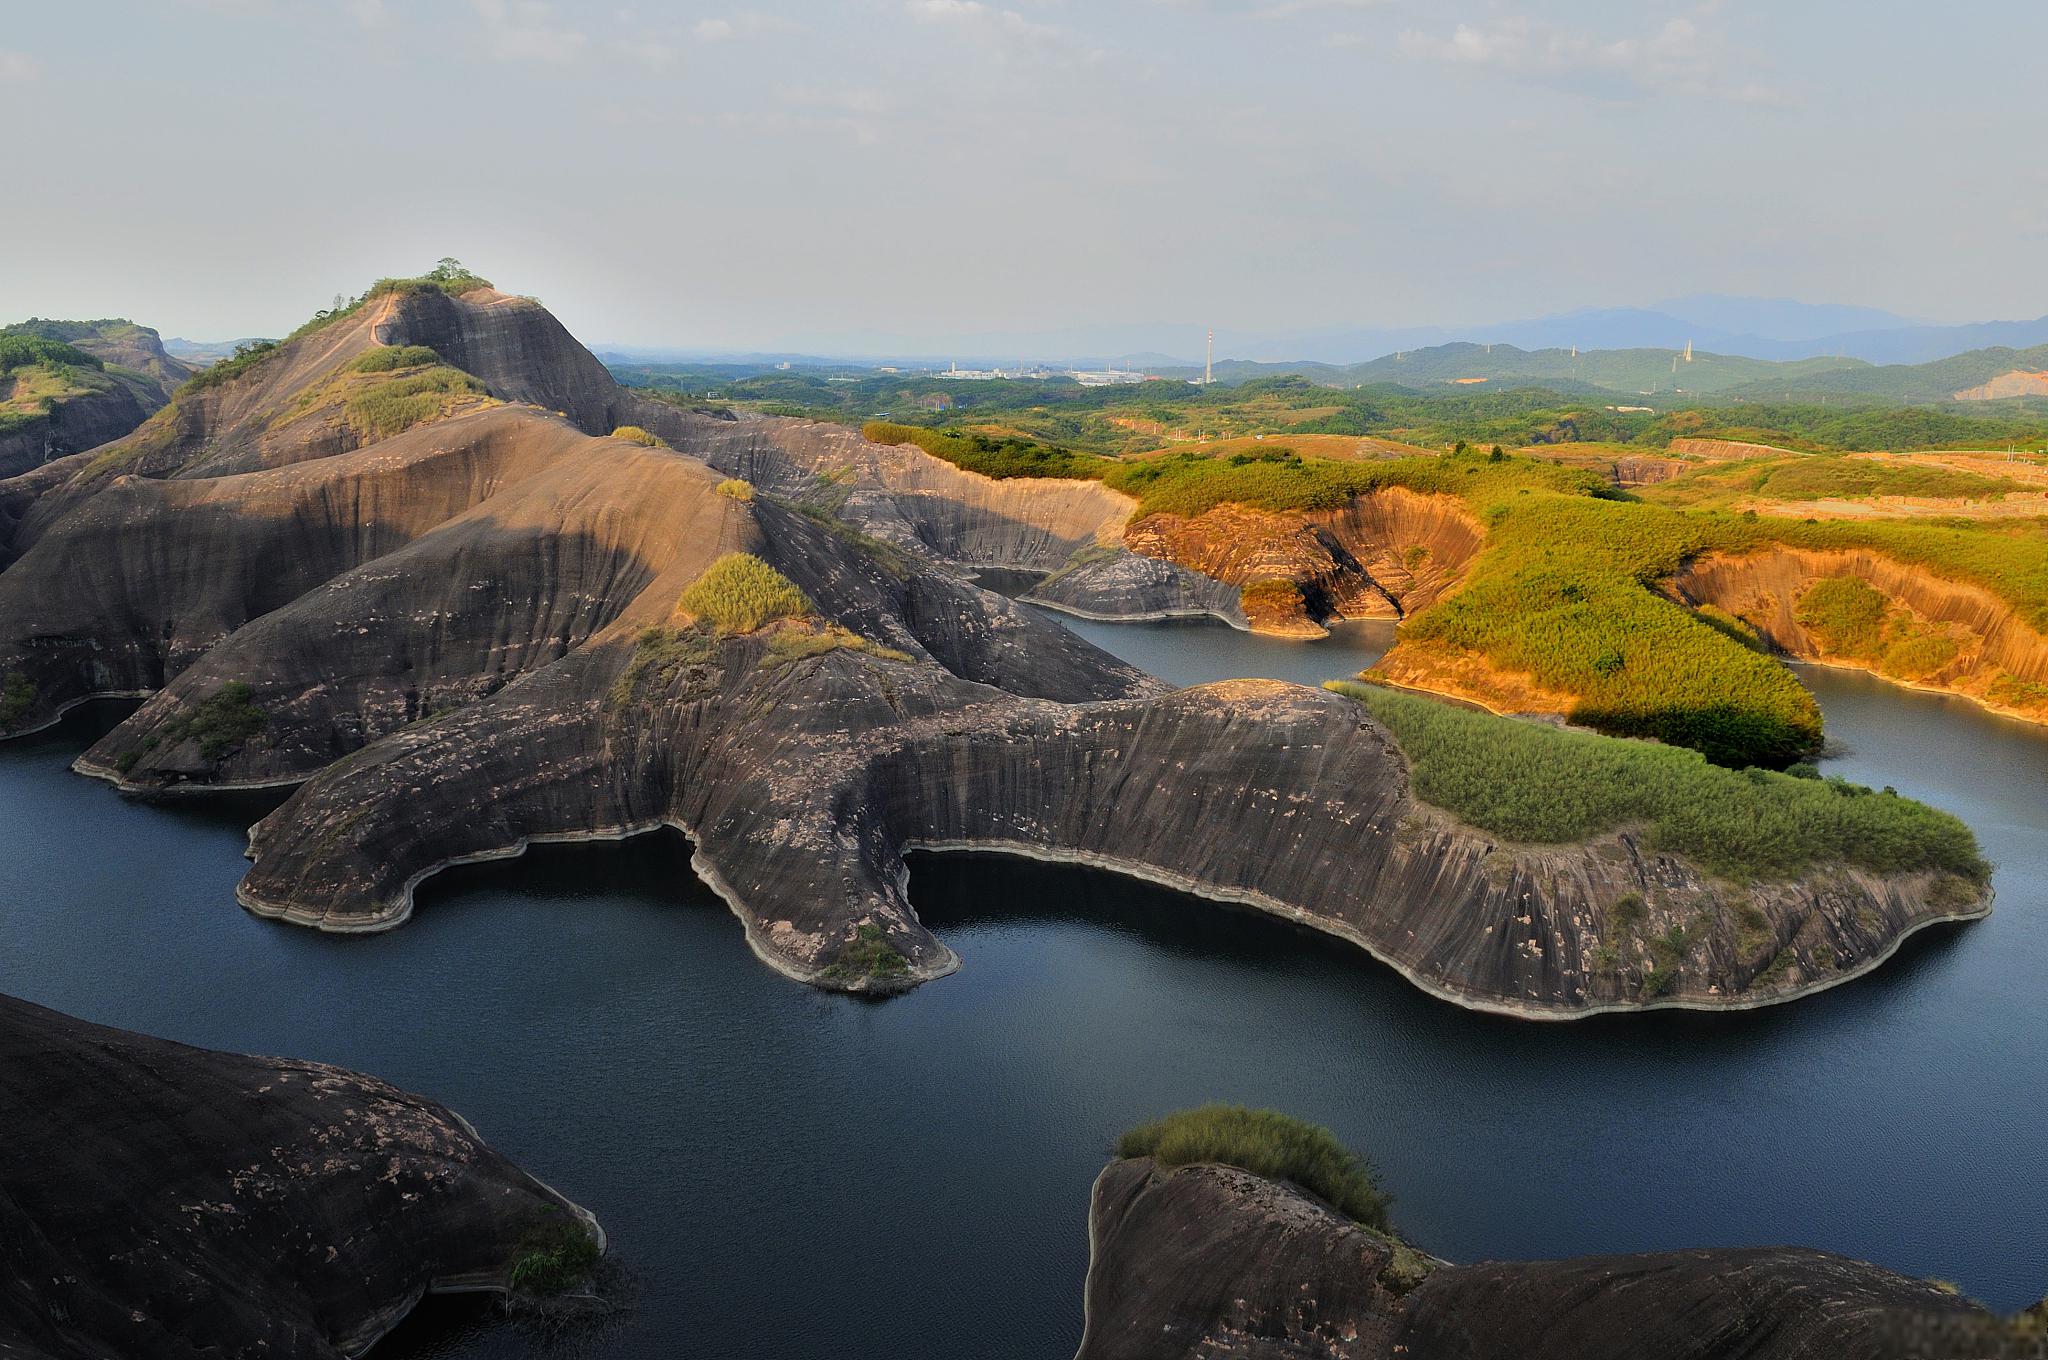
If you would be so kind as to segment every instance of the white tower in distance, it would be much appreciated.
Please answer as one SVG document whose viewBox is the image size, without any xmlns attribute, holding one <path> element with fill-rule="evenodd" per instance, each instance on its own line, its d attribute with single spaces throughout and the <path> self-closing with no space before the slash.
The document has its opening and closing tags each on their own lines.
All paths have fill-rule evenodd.
<svg viewBox="0 0 2048 1360">
<path fill-rule="evenodd" d="M 1211 385 L 1213 381 L 1213 326 L 1207 331 L 1207 344 L 1205 364 L 1204 386 Z"/>
</svg>

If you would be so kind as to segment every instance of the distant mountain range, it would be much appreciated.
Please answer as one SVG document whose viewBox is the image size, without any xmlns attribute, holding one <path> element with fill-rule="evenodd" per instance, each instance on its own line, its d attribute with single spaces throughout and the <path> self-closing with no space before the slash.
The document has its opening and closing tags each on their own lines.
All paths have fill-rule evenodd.
<svg viewBox="0 0 2048 1360">
<path fill-rule="evenodd" d="M 1352 366 L 1387 356 L 1459 342 L 1515 346 L 1524 350 L 1682 350 L 1687 345 L 1722 356 L 1774 361 L 1837 357 L 1877 364 L 1917 364 L 1995 345 L 2019 350 L 2048 343 L 2048 318 L 1955 325 L 1930 324 L 1878 309 L 1792 300 L 1707 294 L 1666 300 L 1647 307 L 1583 309 L 1556 315 L 1486 324 L 1395 328 L 1350 327 L 1254 334 L 1223 332 L 1216 339 L 1218 361 Z M 988 332 L 937 338 L 865 333 L 826 337 L 772 351 L 739 352 L 709 348 L 610 347 L 607 357 L 624 362 L 786 362 L 805 365 L 852 361 L 913 367 L 981 367 L 1044 363 L 1057 367 L 1197 368 L 1204 360 L 1205 328 L 1195 323 L 1080 327 L 1038 332 Z"/>
</svg>

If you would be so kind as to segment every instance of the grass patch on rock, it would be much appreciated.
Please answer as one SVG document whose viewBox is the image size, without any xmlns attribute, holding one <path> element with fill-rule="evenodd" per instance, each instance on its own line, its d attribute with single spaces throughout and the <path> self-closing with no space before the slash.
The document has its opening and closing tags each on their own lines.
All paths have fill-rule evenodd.
<svg viewBox="0 0 2048 1360">
<path fill-rule="evenodd" d="M 840 650 L 851 650 L 895 662 L 908 662 L 913 659 L 906 653 L 873 641 L 835 622 L 827 622 L 815 628 L 794 624 L 779 628 L 770 634 L 760 664 L 763 668 L 783 665 Z"/>
<path fill-rule="evenodd" d="M 197 742 L 201 755 L 209 761 L 220 761 L 267 728 L 268 716 L 255 702 L 253 689 L 244 682 L 230 681 L 215 693 L 160 729 L 157 734 L 162 744 L 174 745 L 189 739 Z"/>
<path fill-rule="evenodd" d="M 754 489 L 752 484 L 744 479 L 728 478 L 718 483 L 714 489 L 717 494 L 742 502 L 751 502 L 754 497 Z"/>
<path fill-rule="evenodd" d="M 586 1282 L 595 1270 L 602 1256 L 596 1241 L 582 1226 L 563 1223 L 536 1231 L 522 1243 L 520 1255 L 513 1261 L 508 1283 L 515 1293 L 545 1297 L 560 1295 Z"/>
<path fill-rule="evenodd" d="M 611 438 L 624 440 L 644 447 L 665 449 L 671 447 L 665 440 L 642 427 L 635 425 L 621 425 L 611 432 Z"/>
<path fill-rule="evenodd" d="M 1381 1232 L 1389 1231 L 1389 1196 L 1382 1190 L 1370 1165 L 1344 1147 L 1331 1130 L 1273 1110 L 1211 1104 L 1175 1113 L 1128 1130 L 1117 1140 L 1116 1155 L 1123 1158 L 1151 1157 L 1166 1171 L 1183 1166 L 1212 1163 L 1232 1166 L 1274 1180 L 1290 1182 L 1316 1196 L 1351 1219 Z"/>
<path fill-rule="evenodd" d="M 6 678 L 4 684 L 0 684 L 0 729 L 9 728 L 32 710 L 39 696 L 38 688 L 23 673 L 12 672 Z"/>
<path fill-rule="evenodd" d="M 821 972 L 822 980 L 843 984 L 899 978 L 909 974 L 909 962 L 888 941 L 884 931 L 875 925 L 860 925 L 856 930 L 854 938 L 843 948 L 835 962 Z"/>
<path fill-rule="evenodd" d="M 405 346 L 383 346 L 370 350 L 359 356 L 349 365 L 350 370 L 359 373 L 381 373 L 440 364 L 441 356 L 429 346 L 409 345 Z"/>
<path fill-rule="evenodd" d="M 709 623 L 720 634 L 752 632 L 778 619 L 801 617 L 814 613 L 816 608 L 797 586 L 763 560 L 746 552 L 730 552 L 717 559 L 679 598 L 679 606 L 694 617 Z"/>
<path fill-rule="evenodd" d="M 1360 701 L 1393 735 L 1410 762 L 1414 795 L 1480 829 L 1520 843 L 1573 843 L 1632 826 L 1641 827 L 1650 843 L 1735 880 L 1788 879 L 1816 867 L 1839 862 L 1882 873 L 1939 870 L 1981 885 L 1990 874 L 1973 834 L 1957 817 L 1889 792 L 1876 792 L 1838 779 L 1816 780 L 1757 769 L 1734 770 L 1711 764 L 1697 752 L 1495 716 L 1377 687 L 1332 681 L 1326 687 Z"/>
</svg>

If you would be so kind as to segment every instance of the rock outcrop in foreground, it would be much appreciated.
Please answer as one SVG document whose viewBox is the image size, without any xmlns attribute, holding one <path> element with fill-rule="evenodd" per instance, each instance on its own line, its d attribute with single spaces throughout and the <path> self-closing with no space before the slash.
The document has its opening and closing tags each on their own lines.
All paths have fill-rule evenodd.
<svg viewBox="0 0 2048 1360">
<path fill-rule="evenodd" d="M 1090 1210 L 1091 1260 L 1086 1289 L 1086 1332 L 1076 1360 L 1305 1360 L 1371 1360 L 1399 1356 L 1422 1360 L 1929 1360 L 2016 1360 L 2048 1354 L 2034 1316 L 2005 1320 L 1939 1286 L 1826 1253 L 1789 1248 L 1721 1249 L 1465 1266 L 1433 1262 L 1398 1241 L 1352 1222 L 1298 1189 L 1225 1166 L 1192 1164 L 1167 1173 L 1149 1158 L 1113 1162 L 1096 1181 Z"/>
<path fill-rule="evenodd" d="M 482 289 L 383 294 L 163 412 L 128 439 L 0 485 L 0 733 L 34 730 L 93 695 L 149 696 L 77 766 L 137 793 L 300 785 L 254 832 L 241 902 L 264 915 L 335 931 L 385 930 L 406 920 L 419 882 L 450 864 L 516 854 L 534 840 L 615 838 L 667 825 L 694 838 L 698 872 L 725 897 L 763 960 L 806 983 L 855 992 L 894 992 L 953 970 L 959 960 L 919 923 L 905 890 L 907 850 L 981 848 L 1102 866 L 1276 914 L 1352 940 L 1433 993 L 1471 1007 L 1553 1019 L 1648 1005 L 1740 1007 L 1785 999 L 1863 972 L 1921 926 L 1983 914 L 1983 892 L 1938 874 L 1830 870 L 1739 891 L 1629 833 L 1578 846 L 1513 847 L 1417 802 L 1396 744 L 1356 702 L 1296 686 L 1246 681 L 1172 693 L 1036 612 L 959 579 L 965 566 L 1154 561 L 1093 551 L 1128 503 L 1094 483 L 988 482 L 914 450 L 877 448 L 836 427 L 680 413 L 620 390 L 537 304 Z M 1389 591 L 1426 595 L 1472 534 L 1424 497 L 1389 496 L 1349 510 L 1352 537 L 1437 547 L 1367 562 Z M 733 628 L 693 615 L 681 601 L 713 564 L 736 552 L 758 559 L 800 593 L 801 615 Z M 1683 928 L 1684 950 L 1659 959 L 1611 948 L 1624 902 L 1645 912 L 1643 939 Z M 1181 581 L 1124 574 L 1130 602 L 1194 599 Z M 395 432 L 357 420 L 370 385 L 376 412 L 408 415 Z M 407 406 L 384 383 L 427 389 Z M 608 437 L 621 413 L 645 428 Z"/>
<path fill-rule="evenodd" d="M 603 1239 L 590 1216 L 486 1147 L 456 1114 L 377 1080 L 322 1064 L 212 1052 L 94 1025 L 13 998 L 0 997 L 0 1337 L 0 1355 L 45 1360 L 114 1356 L 335 1359 L 360 1354 L 394 1326 L 427 1291 L 505 1290 L 524 1251 L 563 1235 Z"/>
</svg>

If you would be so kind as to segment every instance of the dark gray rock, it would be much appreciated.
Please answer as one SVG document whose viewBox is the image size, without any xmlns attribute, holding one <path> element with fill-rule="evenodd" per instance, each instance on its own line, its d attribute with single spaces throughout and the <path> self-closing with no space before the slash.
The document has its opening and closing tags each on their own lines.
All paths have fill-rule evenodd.
<svg viewBox="0 0 2048 1360">
<path fill-rule="evenodd" d="M 87 1023 L 13 998 L 0 997 L 0 1337 L 0 1354 L 48 1357 L 303 1357 L 326 1360 L 360 1353 L 396 1324 L 429 1289 L 504 1289 L 516 1260 L 537 1231 L 597 1232 L 587 1214 L 486 1147 L 463 1121 L 438 1105 L 371 1078 L 321 1064 L 211 1052 Z"/>
<path fill-rule="evenodd" d="M 2016 1360 L 2048 1354 L 2032 1319 L 2004 1320 L 1936 1285 L 1826 1253 L 1791 1248 L 1715 1249 L 1556 1261 L 1446 1265 L 1348 1220 L 1300 1190 L 1227 1167 L 1199 1165 L 1164 1173 L 1149 1159 L 1114 1162 L 1099 1177 L 1092 1196 L 1085 1335 L 1076 1360 L 1189 1360 L 1228 1356 L 1248 1360 L 1382 1360 L 1785 1360 Z"/>
</svg>

